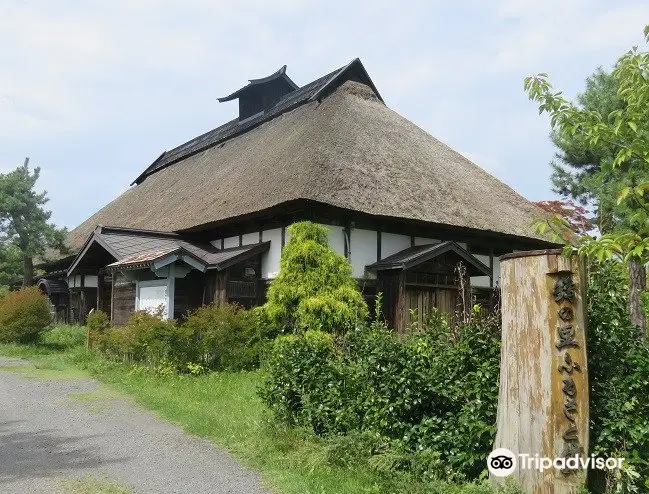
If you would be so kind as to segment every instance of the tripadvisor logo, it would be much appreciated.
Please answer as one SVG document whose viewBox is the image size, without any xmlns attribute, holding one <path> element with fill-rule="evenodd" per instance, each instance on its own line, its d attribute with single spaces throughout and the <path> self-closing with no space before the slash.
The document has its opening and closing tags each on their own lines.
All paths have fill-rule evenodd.
<svg viewBox="0 0 649 494">
<path fill-rule="evenodd" d="M 497 448 L 490 453 L 487 460 L 487 466 L 490 473 L 491 474 L 497 477 L 504 477 L 512 474 L 516 467 L 517 463 L 517 458 L 508 448 Z"/>
<path fill-rule="evenodd" d="M 536 470 L 543 472 L 550 469 L 564 471 L 593 468 L 602 470 L 606 469 L 611 470 L 621 468 L 624 458 L 603 458 L 593 455 L 586 457 L 582 457 L 578 455 L 567 457 L 548 458 L 537 455 L 525 454 L 521 453 L 517 455 L 506 448 L 497 448 L 490 453 L 487 459 L 487 468 L 491 475 L 498 477 L 505 477 L 512 474 L 518 465 L 519 469 Z"/>
</svg>

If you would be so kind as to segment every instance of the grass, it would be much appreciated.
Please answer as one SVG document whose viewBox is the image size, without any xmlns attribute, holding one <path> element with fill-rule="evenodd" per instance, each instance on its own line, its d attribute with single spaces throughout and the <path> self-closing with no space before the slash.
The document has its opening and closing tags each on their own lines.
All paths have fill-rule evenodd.
<svg viewBox="0 0 649 494">
<path fill-rule="evenodd" d="M 63 481 L 61 486 L 66 493 L 73 494 L 132 494 L 131 490 L 123 487 L 116 483 L 103 478 L 98 478 L 90 476 L 86 476 L 78 479 L 67 479 Z"/>
<path fill-rule="evenodd" d="M 262 473 L 264 483 L 275 492 L 288 493 L 392 493 L 408 491 L 412 494 L 424 493 L 475 494 L 492 492 L 484 485 L 470 485 L 459 486 L 440 481 L 418 482 L 406 474 L 381 474 L 367 467 L 347 468 L 332 465 L 329 457 L 331 453 L 325 441 L 303 431 L 278 426 L 269 418 L 265 406 L 256 394 L 263 377 L 260 372 L 217 372 L 194 377 L 181 375 L 162 376 L 156 375 L 145 368 L 131 366 L 106 360 L 78 346 L 55 346 L 42 344 L 35 346 L 0 345 L 0 355 L 28 357 L 36 368 L 66 377 L 72 375 L 93 375 L 113 389 L 133 397 L 138 403 L 168 420 L 178 424 L 189 433 L 208 438 L 217 445 L 228 450 L 248 467 Z M 71 399 L 88 403 L 102 398 L 94 394 L 81 393 Z M 105 492 L 88 490 L 75 492 Z"/>
</svg>

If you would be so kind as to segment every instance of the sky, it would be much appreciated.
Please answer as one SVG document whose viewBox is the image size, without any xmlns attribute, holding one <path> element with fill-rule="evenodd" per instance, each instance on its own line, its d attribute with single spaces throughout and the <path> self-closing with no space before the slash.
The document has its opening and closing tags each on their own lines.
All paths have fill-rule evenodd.
<svg viewBox="0 0 649 494">
<path fill-rule="evenodd" d="M 548 120 L 527 97 L 523 90 L 523 77 L 546 71 L 555 87 L 571 98 L 583 90 L 585 78 L 599 66 L 610 68 L 618 56 L 634 45 L 643 46 L 642 27 L 649 22 L 649 1 L 530 0 L 454 1 L 331 1 L 137 0 L 86 1 L 60 0 L 0 0 L 0 173 L 10 171 L 30 156 L 30 164 L 41 168 L 40 188 L 47 190 L 54 223 L 71 229 L 128 188 L 133 179 L 163 152 L 237 116 L 237 101 L 219 104 L 215 98 L 230 94 L 251 79 L 266 76 L 286 64 L 288 74 L 298 85 L 304 85 L 359 56 L 388 106 L 457 150 L 532 201 L 552 198 L 549 176 L 554 149 L 548 138 Z"/>
</svg>

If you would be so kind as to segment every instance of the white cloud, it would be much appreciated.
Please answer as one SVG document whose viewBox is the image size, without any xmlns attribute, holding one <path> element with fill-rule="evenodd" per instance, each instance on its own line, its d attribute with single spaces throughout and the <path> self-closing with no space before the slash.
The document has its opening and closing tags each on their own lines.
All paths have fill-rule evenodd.
<svg viewBox="0 0 649 494">
<path fill-rule="evenodd" d="M 568 84 L 573 92 L 583 87 L 583 80 L 597 65 L 609 63 L 632 43 L 640 43 L 642 22 L 649 17 L 649 5 L 639 0 L 621 0 L 612 4 L 603 0 L 502 0 L 492 3 L 463 0 L 451 4 L 442 1 L 372 2 L 281 0 L 272 3 L 261 0 L 116 0 L 105 2 L 0 0 L 0 170 L 17 164 L 29 153 L 43 168 L 43 186 L 49 190 L 57 220 L 73 226 L 117 193 L 162 151 L 232 118 L 237 105 L 218 105 L 215 99 L 243 85 L 250 78 L 266 75 L 286 63 L 291 76 L 302 85 L 359 55 L 390 106 L 461 150 L 483 167 L 521 188 L 515 176 L 522 154 L 530 168 L 535 162 L 539 176 L 548 174 L 547 123 L 523 95 L 521 79 L 529 73 L 550 71 L 558 86 Z M 78 192 L 71 194 L 68 185 L 73 181 Z"/>
</svg>

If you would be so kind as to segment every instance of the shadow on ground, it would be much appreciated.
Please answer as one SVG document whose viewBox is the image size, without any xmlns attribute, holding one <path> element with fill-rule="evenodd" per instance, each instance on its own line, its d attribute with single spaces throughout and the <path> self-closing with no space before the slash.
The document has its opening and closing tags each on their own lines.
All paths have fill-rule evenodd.
<svg viewBox="0 0 649 494">
<path fill-rule="evenodd" d="M 83 446 L 76 443 L 98 436 L 94 435 L 79 436 L 72 438 L 64 436 L 55 430 L 21 431 L 19 426 L 23 421 L 10 421 L 0 422 L 0 485 L 24 479 L 39 477 L 46 477 L 56 474 L 66 475 L 66 471 L 73 470 L 75 476 L 85 469 L 94 469 L 115 463 L 122 463 L 129 458 L 109 459 L 103 458 L 94 454 L 91 448 Z"/>
</svg>

